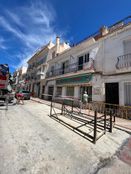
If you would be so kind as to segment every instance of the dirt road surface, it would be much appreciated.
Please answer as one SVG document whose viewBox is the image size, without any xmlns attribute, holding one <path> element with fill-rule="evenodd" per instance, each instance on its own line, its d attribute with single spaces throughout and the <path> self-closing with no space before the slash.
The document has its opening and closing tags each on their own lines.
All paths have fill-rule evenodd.
<svg viewBox="0 0 131 174">
<path fill-rule="evenodd" d="M 97 173 L 102 174 L 109 173 L 120 174 L 131 173 L 131 155 L 130 134 L 120 130 L 114 129 L 112 134 L 108 133 L 98 140 L 96 145 L 92 144 L 92 143 L 73 132 L 59 123 L 52 119 L 48 116 L 49 112 L 49 106 L 38 103 L 31 101 L 26 101 L 24 105 L 19 105 L 9 106 L 8 111 L 0 110 L 0 174 L 93 174 Z"/>
</svg>

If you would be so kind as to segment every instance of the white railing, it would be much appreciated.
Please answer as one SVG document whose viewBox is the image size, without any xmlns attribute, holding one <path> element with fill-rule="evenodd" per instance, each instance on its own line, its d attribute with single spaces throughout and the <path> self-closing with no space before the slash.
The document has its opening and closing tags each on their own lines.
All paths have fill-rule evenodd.
<svg viewBox="0 0 131 174">
<path fill-rule="evenodd" d="M 131 53 L 130 53 L 128 54 L 127 54 L 117 57 L 117 61 L 116 68 L 119 69 L 127 68 L 131 67 Z"/>
</svg>

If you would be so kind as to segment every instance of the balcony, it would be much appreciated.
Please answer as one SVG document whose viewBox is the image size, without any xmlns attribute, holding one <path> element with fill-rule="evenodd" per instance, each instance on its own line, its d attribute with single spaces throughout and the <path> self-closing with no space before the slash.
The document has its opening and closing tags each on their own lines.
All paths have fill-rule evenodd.
<svg viewBox="0 0 131 174">
<path fill-rule="evenodd" d="M 128 54 L 127 54 L 117 57 L 117 62 L 116 66 L 117 70 L 124 70 L 131 67 L 131 53 L 130 53 Z"/>
<path fill-rule="evenodd" d="M 45 75 L 45 73 L 43 72 L 39 71 L 38 70 L 37 75 Z"/>
<path fill-rule="evenodd" d="M 69 64 L 68 67 L 56 69 L 52 71 L 47 72 L 46 76 L 47 78 L 61 75 L 65 74 L 70 73 L 76 72 L 82 70 L 94 70 L 94 61 L 89 61 L 89 62 L 78 65 L 78 62 L 77 62 L 73 64 Z"/>
</svg>

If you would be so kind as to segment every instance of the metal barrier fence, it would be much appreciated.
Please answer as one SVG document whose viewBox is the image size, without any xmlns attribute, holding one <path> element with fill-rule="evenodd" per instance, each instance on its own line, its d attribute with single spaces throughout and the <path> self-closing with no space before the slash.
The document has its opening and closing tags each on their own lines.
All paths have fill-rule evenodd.
<svg viewBox="0 0 131 174">
<path fill-rule="evenodd" d="M 97 110 L 95 108 L 93 116 L 86 113 L 83 113 L 81 107 L 77 107 L 76 104 L 76 102 L 80 102 L 79 106 L 81 106 L 81 102 L 78 100 L 70 98 L 64 98 L 66 97 L 62 98 L 52 98 L 52 100 L 50 102 L 50 117 L 61 123 L 65 126 L 72 130 L 83 137 L 89 140 L 95 144 L 98 139 L 103 136 L 106 132 L 107 131 L 112 132 L 112 129 L 115 122 L 115 115 L 113 115 L 112 111 L 109 112 L 105 110 L 104 113 L 105 114 L 99 114 Z M 56 100 L 59 101 L 59 107 L 56 107 Z"/>
<path fill-rule="evenodd" d="M 105 111 L 109 113 L 111 111 L 114 116 L 115 114 L 115 117 L 124 118 L 122 119 L 127 119 L 131 120 L 131 106 L 122 106 L 114 104 L 100 102 L 96 102 L 94 101 L 86 104 L 86 105 L 81 102 L 82 101 L 78 99 L 73 97 L 69 97 L 67 98 L 74 99 L 74 103 L 73 104 L 76 108 L 78 110 L 82 112 L 82 110 L 84 110 L 89 114 L 90 114 L 92 110 L 93 111 L 97 110 L 98 113 L 103 114 L 104 114 Z M 66 98 L 66 96 L 62 96 L 60 97 L 56 97 L 52 100 L 55 102 L 56 102 L 55 107 L 60 109 L 60 104 L 62 103 L 62 99 Z M 48 102 L 45 100 L 50 100 L 52 99 L 52 95 L 44 94 L 43 95 L 44 96 L 43 98 L 45 101 L 46 104 Z M 68 105 L 71 105 L 71 101 L 66 101 L 67 106 Z M 86 111 L 87 110 L 89 111 Z"/>
<path fill-rule="evenodd" d="M 131 107 L 129 106 L 122 106 L 114 104 L 105 103 L 99 102 L 91 102 L 93 103 L 88 103 L 87 109 L 88 107 L 89 111 L 94 110 L 96 110 L 100 113 L 104 113 L 105 109 L 106 110 L 109 112 L 111 111 L 113 114 L 114 115 L 117 117 L 119 117 L 125 119 L 130 119 L 131 121 Z"/>
</svg>

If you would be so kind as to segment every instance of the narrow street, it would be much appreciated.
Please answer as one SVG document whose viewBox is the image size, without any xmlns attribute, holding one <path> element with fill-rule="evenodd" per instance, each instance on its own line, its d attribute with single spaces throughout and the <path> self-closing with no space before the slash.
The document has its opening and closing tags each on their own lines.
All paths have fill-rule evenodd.
<svg viewBox="0 0 131 174">
<path fill-rule="evenodd" d="M 95 145 L 70 130 L 54 120 L 49 117 L 49 106 L 32 101 L 25 101 L 25 105 L 19 105 L 9 106 L 8 111 L 0 110 L 0 174 L 94 174 L 96 173 L 101 174 L 110 173 L 115 174 L 119 173 L 120 174 L 131 173 L 131 144 L 130 146 L 131 139 L 129 134 L 125 132 L 120 130 L 114 129 L 112 134 L 108 133 L 101 138 Z M 122 156 L 128 153 L 128 155 L 126 159 Z"/>
</svg>

